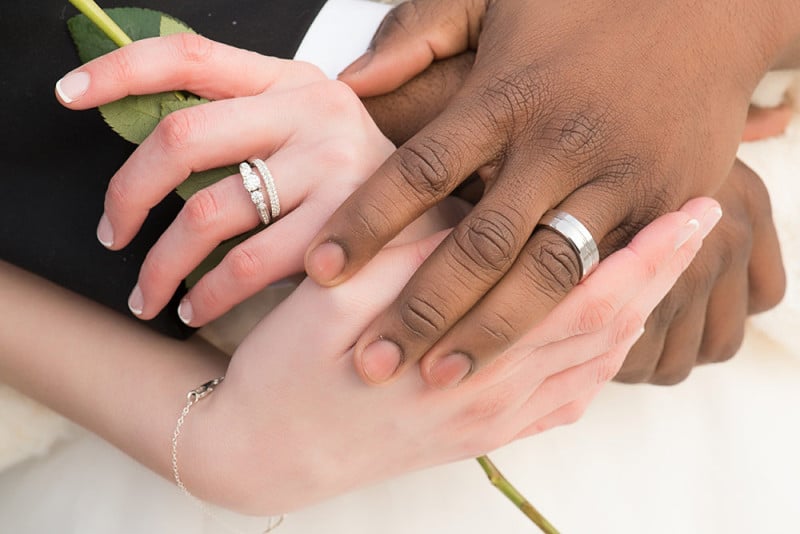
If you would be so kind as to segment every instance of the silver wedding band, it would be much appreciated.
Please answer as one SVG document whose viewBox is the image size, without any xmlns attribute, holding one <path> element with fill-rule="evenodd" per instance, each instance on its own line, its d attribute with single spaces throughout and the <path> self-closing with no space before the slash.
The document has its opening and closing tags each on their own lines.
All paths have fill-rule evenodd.
<svg viewBox="0 0 800 534">
<path fill-rule="evenodd" d="M 580 281 L 584 280 L 598 265 L 600 260 L 598 246 L 588 229 L 577 219 L 565 211 L 559 210 L 548 210 L 538 224 L 538 226 L 548 227 L 566 239 L 578 256 L 581 268 Z"/>
<path fill-rule="evenodd" d="M 265 163 L 260 159 L 254 159 L 249 162 L 240 162 L 239 169 L 242 178 L 243 184 L 257 210 L 259 217 L 264 225 L 268 225 L 276 219 L 280 214 L 280 204 L 274 180 L 272 175 Z M 256 166 L 258 173 L 253 170 L 250 164 L 251 163 Z M 262 189 L 262 180 L 266 190 Z"/>
<path fill-rule="evenodd" d="M 281 209 L 280 207 L 280 203 L 274 179 L 269 169 L 263 160 L 255 158 L 250 161 L 254 165 L 255 165 L 263 180 L 265 186 L 270 207 L 271 219 L 273 221 L 279 217 Z"/>
</svg>

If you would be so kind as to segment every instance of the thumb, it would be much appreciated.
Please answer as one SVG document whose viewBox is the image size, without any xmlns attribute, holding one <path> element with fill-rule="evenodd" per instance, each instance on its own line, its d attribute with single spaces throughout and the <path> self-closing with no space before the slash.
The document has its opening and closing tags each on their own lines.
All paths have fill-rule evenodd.
<svg viewBox="0 0 800 534">
<path fill-rule="evenodd" d="M 486 2 L 475 0 L 410 0 L 399 5 L 388 13 L 375 35 L 368 51 L 340 73 L 339 79 L 349 85 L 361 98 L 387 93 L 399 87 L 427 68 L 433 61 L 450 57 L 476 47 L 482 18 L 485 12 Z"/>
</svg>

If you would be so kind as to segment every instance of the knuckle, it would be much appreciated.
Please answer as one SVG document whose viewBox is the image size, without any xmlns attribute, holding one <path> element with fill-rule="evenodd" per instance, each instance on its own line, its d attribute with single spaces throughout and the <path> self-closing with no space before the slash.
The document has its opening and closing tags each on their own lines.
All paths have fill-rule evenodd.
<svg viewBox="0 0 800 534">
<path fill-rule="evenodd" d="M 192 290 L 191 297 L 193 306 L 196 313 L 200 310 L 209 310 L 207 311 L 219 310 L 222 306 L 224 301 L 223 292 L 219 290 L 217 285 L 211 283 L 209 276 L 213 276 L 212 272 L 198 282 Z"/>
<path fill-rule="evenodd" d="M 411 333 L 418 338 L 424 338 L 444 332 L 447 326 L 447 320 L 445 314 L 440 310 L 439 306 L 427 297 L 412 296 L 400 305 L 399 316 L 400 321 L 405 330 Z"/>
<path fill-rule="evenodd" d="M 120 84 L 126 84 L 137 78 L 137 70 L 135 62 L 130 50 L 123 47 L 106 56 L 106 59 L 110 64 L 108 69 L 113 79 Z"/>
<path fill-rule="evenodd" d="M 579 422 L 585 413 L 588 403 L 579 401 L 575 401 L 563 407 L 562 406 L 559 425 L 570 425 Z"/>
<path fill-rule="evenodd" d="M 294 78 L 304 80 L 311 81 L 326 80 L 327 78 L 319 67 L 306 61 L 296 60 L 290 62 Z"/>
<path fill-rule="evenodd" d="M 335 169 L 342 174 L 348 174 L 352 170 L 357 170 L 360 164 L 363 160 L 363 155 L 355 144 L 346 142 L 339 138 L 337 138 L 322 144 L 317 151 L 317 155 L 323 168 Z"/>
<path fill-rule="evenodd" d="M 361 243 L 362 247 L 366 243 L 382 243 L 389 240 L 383 237 L 389 234 L 393 226 L 391 221 L 380 205 L 373 204 L 365 199 L 361 204 L 357 203 L 348 215 L 349 227 L 353 228 L 357 236 L 361 238 Z"/>
<path fill-rule="evenodd" d="M 178 58 L 183 61 L 191 63 L 205 63 L 211 58 L 214 49 L 214 45 L 212 41 L 199 35 L 191 33 L 178 33 L 171 38 L 174 45 Z"/>
<path fill-rule="evenodd" d="M 260 277 L 264 269 L 263 262 L 257 253 L 244 243 L 238 246 L 231 251 L 226 259 L 229 263 L 230 272 L 234 280 L 252 282 L 253 279 Z"/>
<path fill-rule="evenodd" d="M 220 218 L 220 209 L 216 199 L 212 191 L 208 188 L 198 191 L 187 200 L 183 209 L 183 218 L 190 229 L 195 233 L 203 234 L 212 229 Z"/>
<path fill-rule="evenodd" d="M 154 288 L 174 278 L 174 274 L 167 269 L 166 264 L 155 252 L 151 250 L 142 266 L 140 274 L 140 286 L 143 288 Z"/>
<path fill-rule="evenodd" d="M 491 120 L 492 127 L 505 131 L 509 138 L 513 135 L 518 136 L 530 133 L 536 128 L 543 110 L 550 108 L 553 93 L 552 84 L 548 82 L 547 69 L 531 66 L 514 69 L 497 76 L 485 85 L 480 96 L 480 101 L 488 116 Z"/>
<path fill-rule="evenodd" d="M 453 235 L 453 241 L 458 251 L 472 264 L 477 267 L 479 272 L 493 273 L 504 272 L 514 259 L 518 247 L 517 232 L 515 226 L 511 220 L 503 214 L 497 211 L 492 210 L 469 218 L 463 225 L 459 225 Z"/>
<path fill-rule="evenodd" d="M 760 280 L 758 275 L 754 276 L 749 285 L 749 298 L 748 309 L 749 313 L 759 313 L 774 308 L 782 301 L 786 294 L 787 288 L 787 281 L 785 272 L 779 263 L 774 270 L 770 270 L 770 276 L 765 280 Z"/>
<path fill-rule="evenodd" d="M 395 153 L 395 161 L 397 170 L 403 182 L 415 192 L 418 198 L 424 200 L 441 198 L 449 192 L 450 186 L 450 162 L 455 160 L 452 156 L 450 147 L 429 138 L 401 146 Z"/>
<path fill-rule="evenodd" d="M 544 129 L 544 136 L 552 139 L 554 146 L 565 160 L 583 164 L 595 160 L 598 155 L 604 151 L 607 145 L 607 119 L 603 113 L 587 109 L 587 110 L 568 113 L 564 116 L 551 119 Z"/>
<path fill-rule="evenodd" d="M 157 127 L 157 141 L 163 152 L 169 154 L 173 154 L 181 151 L 190 146 L 193 138 L 203 126 L 203 113 L 199 106 L 189 109 L 176 111 L 169 114 L 160 121 Z"/>
<path fill-rule="evenodd" d="M 616 307 L 608 298 L 596 296 L 587 298 L 576 319 L 576 323 L 572 331 L 578 334 L 584 334 L 597 332 L 605 328 L 612 323 L 617 313 Z"/>
<path fill-rule="evenodd" d="M 699 359 L 702 361 L 712 363 L 720 363 L 730 360 L 740 349 L 744 339 L 744 330 L 743 325 L 723 336 L 710 334 L 708 331 L 704 337 L 701 347 Z"/>
<path fill-rule="evenodd" d="M 358 98 L 351 88 L 344 83 L 337 80 L 325 80 L 318 83 L 312 84 L 308 88 L 312 102 L 319 102 L 324 113 L 328 116 L 334 118 L 349 117 L 360 116 L 362 107 Z"/>
<path fill-rule="evenodd" d="M 118 177 L 114 177 L 110 182 L 106 193 L 105 206 L 106 211 L 114 211 L 124 208 L 128 202 L 129 198 L 129 191 L 124 181 Z"/>
<path fill-rule="evenodd" d="M 506 412 L 513 404 L 515 392 L 513 388 L 504 388 L 495 388 L 488 392 L 479 400 L 468 405 L 463 415 L 465 422 L 469 424 L 473 424 L 477 421 L 487 421 L 499 416 Z"/>
<path fill-rule="evenodd" d="M 515 328 L 511 321 L 504 316 L 504 314 L 497 312 L 491 312 L 488 317 L 482 318 L 479 328 L 488 338 L 500 343 L 504 347 L 510 345 L 518 336 Z"/>
<path fill-rule="evenodd" d="M 580 281 L 580 267 L 576 252 L 561 238 L 551 231 L 543 229 L 539 232 L 542 236 L 535 241 L 529 250 L 524 264 L 530 280 L 543 294 L 554 295 L 564 295 L 568 292 Z"/>
<path fill-rule="evenodd" d="M 654 385 L 669 386 L 676 385 L 684 381 L 690 376 L 692 369 L 692 365 L 668 366 L 662 366 L 660 363 L 658 367 L 648 381 Z M 662 360 L 668 360 L 669 358 L 665 356 Z"/>
<path fill-rule="evenodd" d="M 621 351 L 613 350 L 600 356 L 595 359 L 593 367 L 593 381 L 592 385 L 601 385 L 607 383 L 615 377 L 621 368 L 624 357 Z"/>
<path fill-rule="evenodd" d="M 626 384 L 638 384 L 647 382 L 651 375 L 650 371 L 640 366 L 630 365 L 626 362 L 614 378 L 615 381 Z"/>
<path fill-rule="evenodd" d="M 376 44 L 380 42 L 380 39 L 398 33 L 413 35 L 411 28 L 419 21 L 419 11 L 414 1 L 401 3 L 390 11 L 383 20 L 376 36 Z"/>
<path fill-rule="evenodd" d="M 645 323 L 645 319 L 637 312 L 630 312 L 616 321 L 613 327 L 611 338 L 611 345 L 615 346 L 629 340 L 635 335 L 640 332 Z"/>
</svg>

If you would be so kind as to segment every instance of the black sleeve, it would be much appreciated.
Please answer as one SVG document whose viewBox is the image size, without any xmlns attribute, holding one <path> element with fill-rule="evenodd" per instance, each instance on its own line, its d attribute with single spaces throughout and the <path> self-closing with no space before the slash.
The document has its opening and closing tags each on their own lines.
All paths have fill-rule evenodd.
<svg viewBox="0 0 800 534">
<path fill-rule="evenodd" d="M 135 241 L 121 252 L 108 252 L 95 239 L 95 228 L 101 213 L 107 181 L 135 148 L 114 134 L 96 111 L 74 112 L 60 107 L 53 94 L 54 82 L 80 63 L 66 28 L 66 19 L 77 13 L 67 1 L 39 0 L 34 2 L 11 0 L 3 4 L 0 27 L 3 42 L 0 51 L 0 118 L 3 130 L 0 146 L 0 259 L 10 262 L 128 315 L 127 298 L 134 285 L 145 254 L 178 212 L 183 202 L 174 193 L 155 209 Z M 325 0 L 105 0 L 102 7 L 135 6 L 161 10 L 182 20 L 203 35 L 222 42 L 284 58 L 292 57 Z M 161 332 L 174 337 L 186 337 L 192 332 L 177 319 L 175 306 L 182 294 L 177 294 L 170 306 L 149 324 Z"/>
</svg>

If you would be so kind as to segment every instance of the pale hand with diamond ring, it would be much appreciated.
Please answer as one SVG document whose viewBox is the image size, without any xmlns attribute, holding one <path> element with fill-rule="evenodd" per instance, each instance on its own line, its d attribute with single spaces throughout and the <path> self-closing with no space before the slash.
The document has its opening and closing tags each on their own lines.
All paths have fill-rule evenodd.
<svg viewBox="0 0 800 534">
<path fill-rule="evenodd" d="M 179 284 L 221 242 L 269 222 L 270 226 L 233 248 L 218 266 L 200 279 L 180 305 L 180 317 L 191 326 L 201 326 L 271 283 L 303 270 L 303 251 L 325 219 L 393 151 L 393 146 L 379 131 L 353 92 L 345 84 L 327 79 L 316 67 L 303 63 L 278 60 L 217 43 L 196 35 L 183 34 L 139 41 L 86 64 L 67 76 L 89 81 L 81 97 L 61 103 L 72 109 L 87 109 L 131 95 L 183 89 L 214 101 L 169 114 L 110 180 L 100 229 L 103 244 L 118 251 L 135 236 L 150 209 L 157 204 L 192 172 L 250 161 L 259 170 L 264 186 L 253 190 L 236 174 L 194 194 L 148 254 L 130 300 L 130 307 L 142 320 L 154 317 L 170 300 Z M 258 200 L 259 189 L 264 201 L 264 214 Z M 252 74 L 244 78 L 238 74 L 243 70 Z"/>
</svg>

